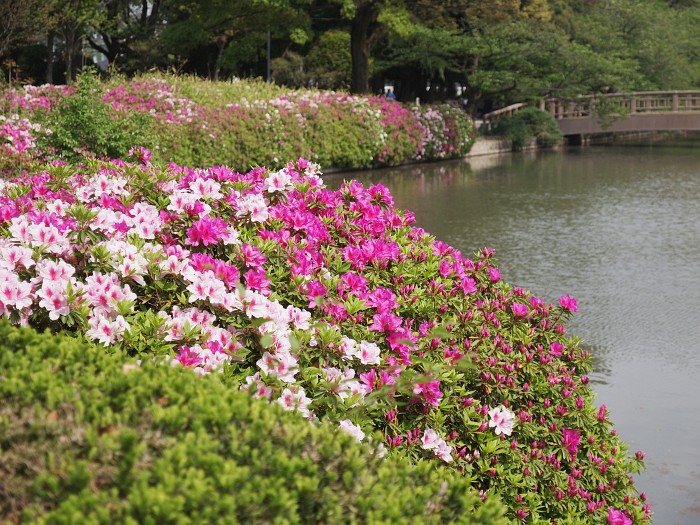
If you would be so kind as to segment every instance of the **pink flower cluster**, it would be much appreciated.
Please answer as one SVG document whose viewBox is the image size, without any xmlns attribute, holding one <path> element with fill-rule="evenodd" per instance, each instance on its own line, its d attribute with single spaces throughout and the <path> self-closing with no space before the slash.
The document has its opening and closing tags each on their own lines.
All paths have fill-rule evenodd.
<svg viewBox="0 0 700 525">
<path fill-rule="evenodd" d="M 172 124 L 190 124 L 205 125 L 201 117 L 207 113 L 206 109 L 186 97 L 178 95 L 179 89 L 177 85 L 171 85 L 167 81 L 155 78 L 148 80 L 135 80 L 126 85 L 121 85 L 107 91 L 103 97 L 103 101 L 111 106 L 115 111 L 124 112 L 137 111 L 147 113 Z"/>
<path fill-rule="evenodd" d="M 18 114 L 13 114 L 8 117 L 0 115 L 0 156 L 28 156 L 36 147 L 36 134 L 43 133 L 51 134 L 50 130 L 42 128 L 42 126 L 31 122 L 25 118 L 20 118 Z"/>
</svg>

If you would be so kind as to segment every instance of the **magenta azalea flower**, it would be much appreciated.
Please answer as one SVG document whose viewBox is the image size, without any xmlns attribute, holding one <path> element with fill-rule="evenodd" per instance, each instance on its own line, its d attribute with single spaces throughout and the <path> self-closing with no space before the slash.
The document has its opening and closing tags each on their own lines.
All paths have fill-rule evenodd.
<svg viewBox="0 0 700 525">
<path fill-rule="evenodd" d="M 565 347 L 561 344 L 555 341 L 551 343 L 550 344 L 550 353 L 560 358 Z"/>
<path fill-rule="evenodd" d="M 513 313 L 515 316 L 520 318 L 524 317 L 528 314 L 529 310 L 527 306 L 523 304 L 519 303 L 512 303 L 511 305 L 511 309 Z"/>
<path fill-rule="evenodd" d="M 620 510 L 616 510 L 611 507 L 610 506 L 608 514 L 607 519 L 609 525 L 632 525 L 632 520 L 628 517 Z"/>
<path fill-rule="evenodd" d="M 193 223 L 191 227 L 186 231 L 187 237 L 185 244 L 196 246 L 201 244 L 205 246 L 216 244 L 223 240 L 228 238 L 228 226 L 224 220 L 219 218 L 211 218 L 206 216 Z"/>
<path fill-rule="evenodd" d="M 577 312 L 578 308 L 576 299 L 567 294 L 559 298 L 559 302 L 563 309 L 572 312 Z"/>
<path fill-rule="evenodd" d="M 562 442 L 563 447 L 567 450 L 572 457 L 577 455 L 578 451 L 578 446 L 581 440 L 580 433 L 576 430 L 572 429 L 562 428 L 563 439 Z"/>
</svg>

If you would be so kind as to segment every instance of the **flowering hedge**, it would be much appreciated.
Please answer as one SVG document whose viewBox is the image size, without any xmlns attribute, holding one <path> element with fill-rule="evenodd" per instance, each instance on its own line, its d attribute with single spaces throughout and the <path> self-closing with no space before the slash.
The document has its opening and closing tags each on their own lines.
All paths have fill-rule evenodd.
<svg viewBox="0 0 700 525">
<path fill-rule="evenodd" d="M 73 332 L 106 347 L 116 346 L 142 359 L 152 356 L 205 374 L 219 372 L 231 388 L 242 389 L 310 419 L 329 421 L 379 453 L 433 460 L 465 476 L 485 499 L 496 493 L 508 504 L 510 518 L 528 523 L 605 522 L 649 522 L 649 509 L 629 476 L 642 468 L 642 452 L 629 456 L 602 407 L 596 408 L 588 381 L 589 358 L 575 337 L 567 336 L 564 322 L 578 305 L 566 295 L 554 306 L 502 281 L 491 250 L 484 249 L 472 260 L 413 225 L 412 213 L 396 210 L 387 188 L 350 182 L 334 192 L 325 189 L 316 164 L 301 159 L 276 171 L 259 167 L 243 175 L 223 166 L 201 169 L 152 167 L 148 150 L 134 149 L 135 163 L 90 161 L 79 169 L 56 163 L 45 171 L 2 184 L 0 202 L 0 312 L 16 323 Z"/>
<path fill-rule="evenodd" d="M 76 153 L 122 159 L 133 145 L 150 146 L 154 160 L 192 166 L 227 165 L 239 170 L 246 170 L 257 164 L 280 168 L 289 160 L 303 156 L 323 165 L 338 168 L 364 168 L 395 165 L 414 160 L 434 160 L 465 156 L 476 137 L 473 122 L 461 109 L 447 105 L 410 108 L 382 97 L 367 97 L 320 91 L 284 91 L 253 83 L 236 82 L 228 84 L 182 79 L 183 88 L 171 77 L 114 81 L 102 85 L 94 74 L 85 73 L 74 87 L 53 88 L 48 86 L 5 91 L 0 98 L 0 112 L 13 120 L 11 129 L 0 128 L 0 163 L 4 158 L 6 167 L 19 161 L 76 158 Z"/>
</svg>

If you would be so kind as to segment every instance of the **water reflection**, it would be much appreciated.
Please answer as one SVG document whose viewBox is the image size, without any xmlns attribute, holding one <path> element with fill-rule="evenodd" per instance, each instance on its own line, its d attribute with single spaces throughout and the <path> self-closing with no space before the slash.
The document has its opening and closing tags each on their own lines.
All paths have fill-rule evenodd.
<svg viewBox="0 0 700 525">
<path fill-rule="evenodd" d="M 327 176 L 329 186 L 338 186 L 344 178 L 357 178 L 366 184 L 381 183 L 391 190 L 397 206 L 415 212 L 417 224 L 469 256 L 482 246 L 494 247 L 504 278 L 551 302 L 567 292 L 578 299 L 580 310 L 568 327 L 579 336 L 594 355 L 594 381 L 600 404 L 607 404 L 622 436 L 635 448 L 647 451 L 649 472 L 640 479 L 637 486 L 649 493 L 657 524 L 688 524 L 700 522 L 699 508 L 692 507 L 694 501 L 700 501 L 700 452 L 693 440 L 700 430 L 700 383 L 695 379 L 700 369 L 700 343 L 696 319 L 700 304 L 700 143 L 674 143 L 649 147 L 599 147 L 558 152 L 545 152 L 406 167 L 400 169 Z"/>
</svg>

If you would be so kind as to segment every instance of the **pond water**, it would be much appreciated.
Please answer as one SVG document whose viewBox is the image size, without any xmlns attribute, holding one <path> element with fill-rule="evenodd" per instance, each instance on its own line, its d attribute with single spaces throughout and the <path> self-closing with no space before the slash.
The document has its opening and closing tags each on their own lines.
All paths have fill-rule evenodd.
<svg viewBox="0 0 700 525">
<path fill-rule="evenodd" d="M 480 158 L 375 171 L 326 175 L 327 185 L 337 187 L 344 178 L 355 178 L 366 184 L 381 183 L 391 190 L 397 207 L 414 211 L 419 226 L 470 256 L 482 246 L 493 247 L 504 279 L 551 302 L 567 292 L 578 300 L 579 310 L 569 324 L 569 332 L 578 335 L 594 357 L 594 372 L 591 376 L 597 405 L 606 404 L 621 436 L 630 446 L 630 453 L 640 449 L 646 452 L 647 471 L 637 478 L 637 488 L 647 493 L 656 525 L 687 525 L 700 523 L 700 141 L 678 141 L 632 146 L 602 146 Z"/>
</svg>

